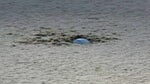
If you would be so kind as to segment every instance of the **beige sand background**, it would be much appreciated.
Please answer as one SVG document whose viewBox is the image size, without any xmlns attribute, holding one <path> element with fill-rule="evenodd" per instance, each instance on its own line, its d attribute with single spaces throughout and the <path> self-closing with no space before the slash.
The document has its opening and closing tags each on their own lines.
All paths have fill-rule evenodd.
<svg viewBox="0 0 150 84">
<path fill-rule="evenodd" d="M 0 0 L 0 84 L 150 84 L 150 11 L 150 0 Z M 83 32 L 90 32 L 97 31 L 96 34 L 102 33 L 109 34 L 116 33 L 118 38 L 122 40 L 113 41 L 105 43 L 101 43 L 81 46 L 80 45 L 62 46 L 51 46 L 40 44 L 36 45 L 32 44 L 19 44 L 15 42 L 25 37 L 33 34 L 40 27 L 45 27 L 57 29 L 62 29 L 66 31 L 72 29 L 79 31 L 84 28 Z"/>
</svg>

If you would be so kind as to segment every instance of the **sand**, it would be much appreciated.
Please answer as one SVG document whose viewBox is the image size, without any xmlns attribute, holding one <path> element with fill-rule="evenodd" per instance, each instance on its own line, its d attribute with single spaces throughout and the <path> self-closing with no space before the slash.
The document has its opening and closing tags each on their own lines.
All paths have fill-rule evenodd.
<svg viewBox="0 0 150 84">
<path fill-rule="evenodd" d="M 0 84 L 150 84 L 150 15 L 150 1 L 148 0 L 107 0 L 60 0 L 6 0 L 1 0 L 0 3 L 0 69 Z M 88 45 L 76 45 L 76 44 L 56 46 L 51 44 L 43 44 L 45 43 L 35 44 L 31 43 L 27 44 L 17 43 L 25 38 L 33 37 L 37 32 L 46 30 L 40 28 L 49 28 L 53 29 L 59 33 L 59 30 L 68 32 L 72 34 L 71 31 L 77 31 L 76 35 L 77 34 L 90 33 L 97 35 L 104 35 L 118 38 L 120 40 L 114 40 L 102 43 L 100 42 Z"/>
</svg>

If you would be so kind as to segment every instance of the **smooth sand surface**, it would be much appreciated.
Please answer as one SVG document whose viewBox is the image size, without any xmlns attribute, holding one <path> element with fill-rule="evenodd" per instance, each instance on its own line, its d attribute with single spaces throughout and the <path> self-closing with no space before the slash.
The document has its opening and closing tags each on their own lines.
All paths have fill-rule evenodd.
<svg viewBox="0 0 150 84">
<path fill-rule="evenodd" d="M 0 84 L 150 84 L 150 0 L 0 0 Z M 58 30 L 56 29 L 61 29 L 66 31 L 72 29 L 79 31 L 84 28 L 80 33 L 85 32 L 93 32 L 96 34 L 104 33 L 110 35 L 115 34 L 121 40 L 106 42 L 108 43 L 101 43 L 86 45 L 55 46 L 51 45 L 35 44 L 20 44 L 15 42 L 35 33 L 40 27 L 52 28 Z"/>
</svg>

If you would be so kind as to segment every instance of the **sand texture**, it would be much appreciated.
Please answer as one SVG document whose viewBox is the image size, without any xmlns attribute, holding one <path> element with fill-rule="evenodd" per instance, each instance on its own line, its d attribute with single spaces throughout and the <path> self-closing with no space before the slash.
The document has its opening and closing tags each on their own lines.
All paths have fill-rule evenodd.
<svg viewBox="0 0 150 84">
<path fill-rule="evenodd" d="M 150 84 L 150 0 L 0 0 L 0 84 Z M 82 37 L 86 38 L 91 41 L 91 44 L 83 45 L 73 44 L 72 41 L 78 37 Z"/>
</svg>

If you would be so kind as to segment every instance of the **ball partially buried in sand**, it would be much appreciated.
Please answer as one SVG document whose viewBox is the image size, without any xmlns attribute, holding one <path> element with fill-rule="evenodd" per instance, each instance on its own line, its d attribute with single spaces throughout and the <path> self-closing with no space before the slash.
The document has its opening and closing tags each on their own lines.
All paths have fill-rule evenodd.
<svg viewBox="0 0 150 84">
<path fill-rule="evenodd" d="M 84 38 L 78 38 L 72 41 L 74 42 L 72 43 L 77 44 L 88 44 L 92 43 L 88 40 Z"/>
</svg>

